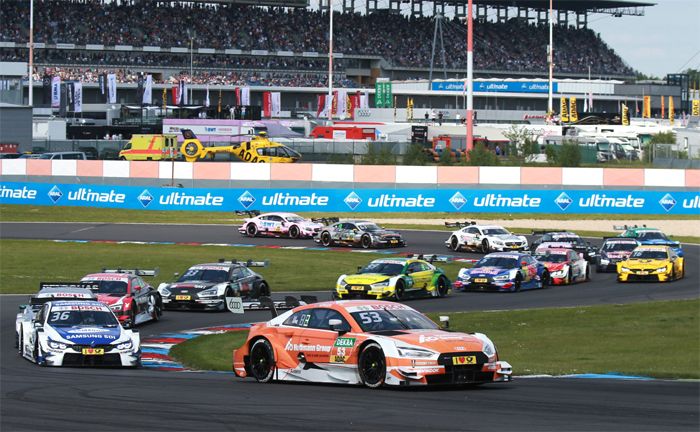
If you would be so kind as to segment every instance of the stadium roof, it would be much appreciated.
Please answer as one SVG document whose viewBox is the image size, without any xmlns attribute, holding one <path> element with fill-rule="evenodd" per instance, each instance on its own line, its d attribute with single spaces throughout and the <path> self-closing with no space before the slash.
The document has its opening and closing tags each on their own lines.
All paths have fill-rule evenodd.
<svg viewBox="0 0 700 432">
<path fill-rule="evenodd" d="M 653 6 L 657 3 L 620 0 L 554 0 L 554 10 L 584 11 L 588 11 L 604 9 L 647 7 Z M 549 0 L 473 0 L 473 3 L 482 5 L 508 7 L 522 7 L 536 9 L 549 9 Z M 466 3 L 466 0 L 459 0 L 460 3 Z"/>
</svg>

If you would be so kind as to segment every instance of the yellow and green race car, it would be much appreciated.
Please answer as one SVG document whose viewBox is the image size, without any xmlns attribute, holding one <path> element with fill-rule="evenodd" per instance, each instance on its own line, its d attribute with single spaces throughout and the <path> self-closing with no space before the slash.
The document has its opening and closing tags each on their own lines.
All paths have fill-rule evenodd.
<svg viewBox="0 0 700 432">
<path fill-rule="evenodd" d="M 680 279 L 684 277 L 684 258 L 677 255 L 673 248 L 668 246 L 661 246 L 641 245 L 634 249 L 629 257 L 625 260 L 617 263 L 617 282 L 648 281 L 663 282 Z"/>
<path fill-rule="evenodd" d="M 358 274 L 346 275 L 341 275 L 336 283 L 335 298 L 340 299 L 385 299 L 400 300 L 419 297 L 442 297 L 448 294 L 451 284 L 444 271 L 426 260 L 418 258 L 388 258 L 375 260 L 359 270 Z"/>
</svg>

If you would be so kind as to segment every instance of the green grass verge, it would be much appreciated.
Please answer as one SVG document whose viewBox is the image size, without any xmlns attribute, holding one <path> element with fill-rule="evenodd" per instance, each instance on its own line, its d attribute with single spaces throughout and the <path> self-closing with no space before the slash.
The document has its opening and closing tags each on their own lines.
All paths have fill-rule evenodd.
<svg viewBox="0 0 700 432">
<path fill-rule="evenodd" d="M 226 371 L 232 371 L 232 351 L 244 344 L 249 331 L 232 331 L 220 334 L 202 336 L 192 339 L 186 341 L 173 347 L 169 355 L 187 367 L 199 370 Z"/>
<path fill-rule="evenodd" d="M 76 281 L 88 273 L 98 272 L 103 268 L 160 268 L 160 276 L 146 279 L 155 287 L 161 282 L 172 281 L 174 272 L 182 274 L 187 268 L 198 263 L 215 262 L 220 258 L 235 259 L 271 260 L 267 268 L 252 268 L 265 277 L 273 291 L 333 290 L 340 274 L 356 272 L 358 266 L 362 266 L 374 259 L 392 256 L 383 254 L 236 247 L 82 243 L 64 243 L 40 240 L 0 240 L 0 293 L 36 293 L 40 281 Z M 450 279 L 456 278 L 458 270 L 466 265 L 462 263 L 437 263 L 447 274 Z"/>
<path fill-rule="evenodd" d="M 700 300 L 654 302 L 634 304 L 514 311 L 459 313 L 450 313 L 452 330 L 468 332 L 478 331 L 487 334 L 497 345 L 501 358 L 512 364 L 516 375 L 550 374 L 555 375 L 578 373 L 617 373 L 664 378 L 700 378 Z M 171 352 L 178 361 L 197 369 L 231 371 L 231 351 L 243 344 L 247 333 L 243 332 L 232 332 L 225 334 L 198 337 L 179 345 Z M 434 320 L 440 314 L 429 314 Z"/>
</svg>

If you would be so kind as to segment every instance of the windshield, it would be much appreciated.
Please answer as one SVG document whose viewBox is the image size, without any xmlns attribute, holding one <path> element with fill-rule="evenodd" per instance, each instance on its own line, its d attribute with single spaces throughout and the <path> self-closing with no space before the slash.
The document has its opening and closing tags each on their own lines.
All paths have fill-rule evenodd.
<svg viewBox="0 0 700 432">
<path fill-rule="evenodd" d="M 127 281 L 107 280 L 100 280 L 98 281 L 88 281 L 93 283 L 97 283 L 99 285 L 97 287 L 92 289 L 93 292 L 101 294 L 119 295 L 120 296 L 127 294 Z"/>
<path fill-rule="evenodd" d="M 111 312 L 105 310 L 99 306 L 62 306 L 52 308 L 51 312 L 48 319 L 48 324 L 58 327 L 73 326 L 102 326 L 117 327 L 117 320 Z"/>
<path fill-rule="evenodd" d="M 610 148 L 609 144 L 605 143 L 598 143 L 597 146 L 599 151 L 609 151 L 610 149 Z"/>
<path fill-rule="evenodd" d="M 439 327 L 425 316 L 416 311 L 406 309 L 389 311 L 385 309 L 381 310 L 363 311 L 350 313 L 363 331 L 370 332 L 392 330 L 419 329 L 438 329 Z"/>
<path fill-rule="evenodd" d="M 556 237 L 554 238 L 556 242 L 569 243 L 573 245 L 586 245 L 580 237 Z"/>
<path fill-rule="evenodd" d="M 668 240 L 668 239 L 664 233 L 657 231 L 642 231 L 638 233 L 638 238 L 645 240 L 658 240 L 656 239 L 664 240 Z"/>
<path fill-rule="evenodd" d="M 473 268 L 486 267 L 515 268 L 518 267 L 518 260 L 514 258 L 508 257 L 499 257 L 501 256 L 493 257 L 487 257 L 489 256 L 483 258 L 473 266 L 475 267 Z"/>
<path fill-rule="evenodd" d="M 387 275 L 397 275 L 401 273 L 404 267 L 403 263 L 374 262 L 373 262 L 360 270 L 359 274 L 373 273 L 377 273 Z"/>
<path fill-rule="evenodd" d="M 363 231 L 379 231 L 383 229 L 381 228 L 375 224 L 371 223 L 367 223 L 363 224 L 358 224 L 358 228 Z"/>
<path fill-rule="evenodd" d="M 635 259 L 667 259 L 668 257 L 667 253 L 662 250 L 636 250 L 632 253 L 630 258 Z"/>
<path fill-rule="evenodd" d="M 559 263 L 566 262 L 567 260 L 567 255 L 565 254 L 552 254 L 542 253 L 536 255 L 536 259 L 543 262 Z"/>
<path fill-rule="evenodd" d="M 483 231 L 484 235 L 509 235 L 510 233 L 506 230 L 502 228 L 485 228 L 487 229 L 483 229 Z"/>
<path fill-rule="evenodd" d="M 182 275 L 176 282 L 196 281 L 219 282 L 224 282 L 228 280 L 228 270 L 200 269 L 190 269 Z"/>
<path fill-rule="evenodd" d="M 605 251 L 632 251 L 639 245 L 636 243 L 612 242 L 608 242 L 604 244 L 602 249 Z"/>
</svg>

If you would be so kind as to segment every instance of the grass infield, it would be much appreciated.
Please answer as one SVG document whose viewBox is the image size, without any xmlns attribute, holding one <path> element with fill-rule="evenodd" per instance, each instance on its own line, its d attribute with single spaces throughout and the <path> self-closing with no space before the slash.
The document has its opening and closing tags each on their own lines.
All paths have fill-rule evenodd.
<svg viewBox="0 0 700 432">
<path fill-rule="evenodd" d="M 40 282 L 67 281 L 78 281 L 87 274 L 98 272 L 105 268 L 137 268 L 146 269 L 159 268 L 160 273 L 157 277 L 145 279 L 155 287 L 161 282 L 173 281 L 175 271 L 181 274 L 189 267 L 196 264 L 216 261 L 220 258 L 246 260 L 270 260 L 269 267 L 251 268 L 265 277 L 273 291 L 310 291 L 334 289 L 338 277 L 345 273 L 355 273 L 358 266 L 363 266 L 374 259 L 392 257 L 386 254 L 316 251 L 241 247 L 170 245 L 109 244 L 95 243 L 65 243 L 41 240 L 0 240 L 0 293 L 36 293 Z M 468 266 L 464 263 L 435 263 L 443 269 L 451 280 L 455 278 L 460 268 Z"/>
<path fill-rule="evenodd" d="M 700 379 L 700 299 L 641 303 L 635 304 L 488 312 L 450 313 L 450 328 L 455 331 L 486 333 L 494 342 L 501 358 L 512 364 L 515 375 L 549 374 L 554 375 L 589 373 L 615 373 L 663 378 L 681 378 Z M 170 353 L 180 362 L 194 369 L 231 371 L 231 351 L 244 343 L 247 333 L 242 331 L 195 338 L 175 347 Z M 436 321 L 440 313 L 428 315 Z"/>
</svg>

